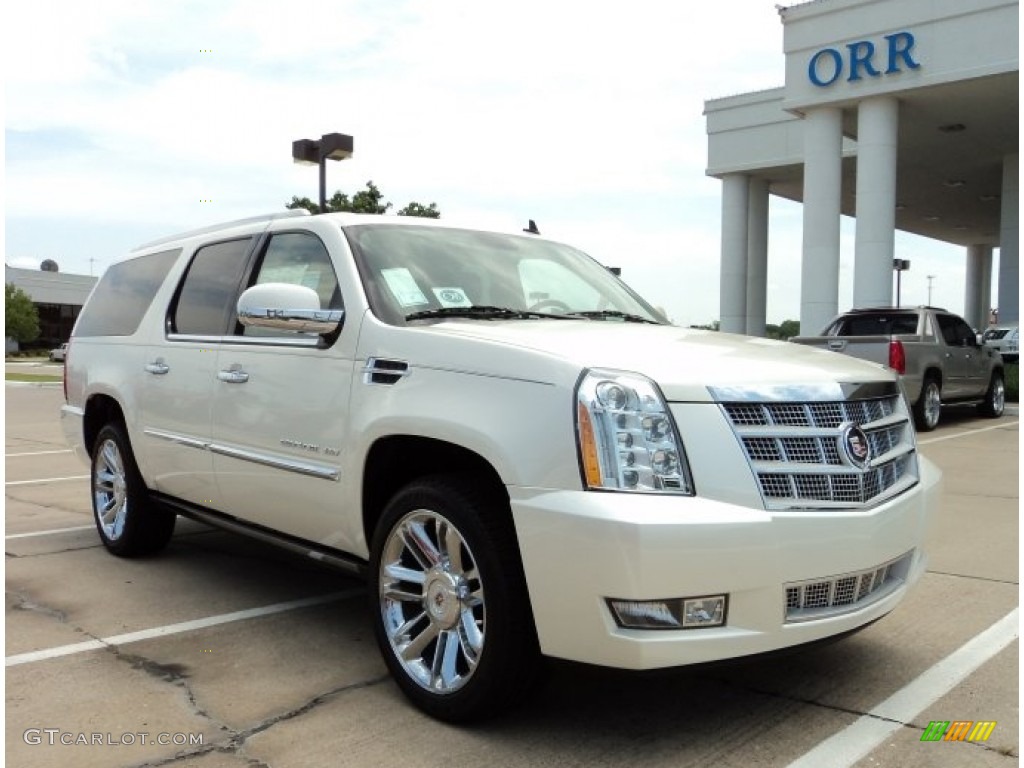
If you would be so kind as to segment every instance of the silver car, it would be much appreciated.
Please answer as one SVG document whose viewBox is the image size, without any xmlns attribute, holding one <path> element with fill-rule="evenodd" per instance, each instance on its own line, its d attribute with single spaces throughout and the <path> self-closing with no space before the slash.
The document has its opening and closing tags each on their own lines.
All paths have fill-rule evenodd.
<svg viewBox="0 0 1024 768">
<path fill-rule="evenodd" d="M 997 325 L 986 329 L 982 337 L 983 344 L 992 348 L 999 352 L 1005 362 L 1017 362 L 1019 354 L 1019 325 Z"/>
</svg>

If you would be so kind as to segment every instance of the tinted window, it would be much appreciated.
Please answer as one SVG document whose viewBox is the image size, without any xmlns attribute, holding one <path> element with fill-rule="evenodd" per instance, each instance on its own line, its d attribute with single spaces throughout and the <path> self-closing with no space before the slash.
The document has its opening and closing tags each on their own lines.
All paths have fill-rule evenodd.
<svg viewBox="0 0 1024 768">
<path fill-rule="evenodd" d="M 224 334 L 228 320 L 233 312 L 242 274 L 251 243 L 251 237 L 240 240 L 218 243 L 203 247 L 197 251 L 187 272 L 172 316 L 172 331 L 180 334 L 220 336 Z"/>
<path fill-rule="evenodd" d="M 976 337 L 972 329 L 961 319 L 955 316 L 949 315 L 938 315 L 938 321 L 942 334 L 943 338 L 948 345 L 953 346 L 972 346 L 976 344 Z"/>
<path fill-rule="evenodd" d="M 826 335 L 861 336 L 904 334 L 917 334 L 918 318 L 917 314 L 879 312 L 881 313 L 867 313 L 854 315 L 841 319 L 834 329 L 829 329 Z"/>
<path fill-rule="evenodd" d="M 181 248 L 129 259 L 113 265 L 105 273 L 93 291 L 80 316 L 74 332 L 75 336 L 125 336 L 134 334 L 142 318 L 169 271 L 181 252 Z"/>
</svg>

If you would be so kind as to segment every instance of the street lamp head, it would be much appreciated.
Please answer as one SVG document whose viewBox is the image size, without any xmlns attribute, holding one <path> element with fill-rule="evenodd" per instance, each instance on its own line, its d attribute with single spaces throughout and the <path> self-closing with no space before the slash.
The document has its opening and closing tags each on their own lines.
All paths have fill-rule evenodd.
<svg viewBox="0 0 1024 768">
<path fill-rule="evenodd" d="M 292 146 L 292 151 L 293 161 L 298 164 L 315 165 L 319 164 L 319 142 L 307 139 L 293 141 Z"/>
<path fill-rule="evenodd" d="M 348 135 L 337 133 L 330 133 L 322 136 L 320 142 L 320 150 L 323 157 L 339 161 L 351 157 L 353 153 L 353 138 Z"/>
</svg>

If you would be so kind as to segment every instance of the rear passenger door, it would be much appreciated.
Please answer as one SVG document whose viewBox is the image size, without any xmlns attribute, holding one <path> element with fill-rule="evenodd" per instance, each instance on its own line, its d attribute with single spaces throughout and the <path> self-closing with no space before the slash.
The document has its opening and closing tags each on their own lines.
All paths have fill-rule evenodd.
<svg viewBox="0 0 1024 768">
<path fill-rule="evenodd" d="M 298 537 L 342 548 L 348 546 L 344 532 L 341 464 L 345 437 L 356 328 L 350 317 L 335 339 L 324 340 L 318 335 L 234 325 L 232 334 L 225 338 L 217 356 L 215 382 L 211 400 L 213 462 L 222 499 L 221 510 L 236 517 Z M 307 231 L 286 231 L 270 235 L 260 247 L 248 284 L 289 283 L 311 287 L 319 296 L 321 309 L 344 309 L 341 289 L 327 247 L 315 233 Z"/>
<path fill-rule="evenodd" d="M 143 446 L 151 472 L 153 489 L 206 507 L 219 508 L 220 499 L 213 473 L 212 455 L 209 450 L 212 397 L 216 380 L 216 356 L 230 316 L 228 310 L 240 285 L 253 244 L 252 236 L 203 245 L 197 249 L 169 305 L 162 336 L 146 347 L 140 373 Z"/>
</svg>

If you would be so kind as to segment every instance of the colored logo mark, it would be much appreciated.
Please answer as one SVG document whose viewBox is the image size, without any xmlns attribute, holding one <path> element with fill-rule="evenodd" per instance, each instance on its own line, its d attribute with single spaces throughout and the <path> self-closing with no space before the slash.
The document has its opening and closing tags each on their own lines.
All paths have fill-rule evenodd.
<svg viewBox="0 0 1024 768">
<path fill-rule="evenodd" d="M 997 723 L 996 721 L 931 721 L 922 734 L 921 741 L 956 741 L 983 742 L 989 739 Z"/>
</svg>

